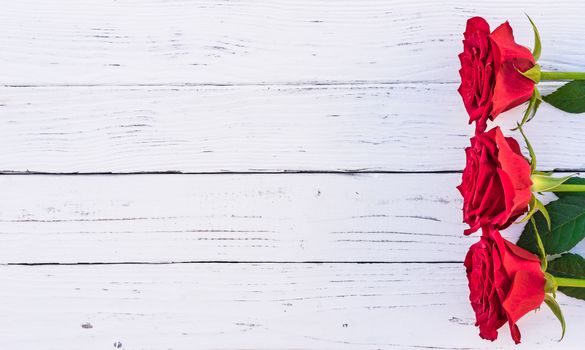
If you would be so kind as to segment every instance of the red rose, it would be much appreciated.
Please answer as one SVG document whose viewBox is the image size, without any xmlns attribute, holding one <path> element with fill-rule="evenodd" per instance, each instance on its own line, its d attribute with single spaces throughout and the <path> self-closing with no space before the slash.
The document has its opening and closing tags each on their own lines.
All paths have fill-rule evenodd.
<svg viewBox="0 0 585 350">
<path fill-rule="evenodd" d="M 464 104 L 469 116 L 469 123 L 476 122 L 476 129 L 483 132 L 486 128 L 487 120 L 490 116 L 492 105 L 493 90 L 495 82 L 494 60 L 489 39 L 490 31 L 489 25 L 482 17 L 474 17 L 469 19 L 464 33 L 463 48 L 463 52 L 459 54 L 461 68 L 459 72 L 461 79 L 461 84 L 458 90 L 463 99 Z"/>
<path fill-rule="evenodd" d="M 521 104 L 529 100 L 534 90 L 534 82 L 520 74 L 517 69 L 523 72 L 533 67 L 535 63 L 532 53 L 526 48 L 515 43 L 512 30 L 508 22 L 501 25 L 490 34 L 489 24 L 482 17 L 473 17 L 467 21 L 467 26 L 464 34 L 463 51 L 459 56 L 461 67 L 459 71 L 461 79 L 461 84 L 458 90 L 463 100 L 466 109 L 469 115 L 469 123 L 476 122 L 476 132 L 486 131 L 488 119 L 492 120 L 501 113 Z"/>
<path fill-rule="evenodd" d="M 516 219 L 527 211 L 532 194 L 531 168 L 527 160 L 523 157 L 518 143 L 512 137 L 504 137 L 499 127 L 496 127 L 487 132 L 477 134 L 471 140 L 471 146 L 466 149 L 467 163 L 462 175 L 462 183 L 457 187 L 463 198 L 463 220 L 471 227 L 463 232 L 467 235 L 476 231 L 481 227 L 488 226 L 498 229 L 502 229 L 508 226 Z"/>
<path fill-rule="evenodd" d="M 545 278 L 540 266 L 538 257 L 502 238 L 497 230 L 490 230 L 481 237 L 480 241 L 471 246 L 464 263 L 466 269 L 470 292 L 470 301 L 476 316 L 476 324 L 480 329 L 480 336 L 484 339 L 495 340 L 498 334 L 497 330 L 507 322 L 508 322 L 513 340 L 519 344 L 521 336 L 516 323 L 521 317 L 540 306 L 544 299 Z"/>
<path fill-rule="evenodd" d="M 512 29 L 507 21 L 493 31 L 490 37 L 494 60 L 495 84 L 492 100 L 493 104 L 491 114 L 491 120 L 501 113 L 519 105 L 529 100 L 533 93 L 535 83 L 518 72 L 518 70 L 524 72 L 532 68 L 535 64 L 534 58 L 531 52 L 525 47 L 515 43 Z"/>
</svg>

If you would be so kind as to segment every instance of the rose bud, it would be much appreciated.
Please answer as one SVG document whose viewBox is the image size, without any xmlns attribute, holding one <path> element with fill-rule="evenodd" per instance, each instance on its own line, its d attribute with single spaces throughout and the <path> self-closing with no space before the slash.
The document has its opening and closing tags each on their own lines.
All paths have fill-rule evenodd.
<svg viewBox="0 0 585 350">
<path fill-rule="evenodd" d="M 463 198 L 463 221 L 471 227 L 463 232 L 467 235 L 476 231 L 481 227 L 490 226 L 499 229 L 506 228 L 528 210 L 528 206 L 532 196 L 531 187 L 531 166 L 521 153 L 519 144 L 512 137 L 505 137 L 498 126 L 486 132 L 475 135 L 471 140 L 471 146 L 466 149 L 466 166 L 462 175 L 462 183 L 457 187 Z"/>
<path fill-rule="evenodd" d="M 497 330 L 507 322 L 509 325 L 512 337 L 515 343 L 519 343 L 521 336 L 516 322 L 527 313 L 539 307 L 545 299 L 545 276 L 541 269 L 541 264 L 538 257 L 502 238 L 497 230 L 487 229 L 478 242 L 471 246 L 464 262 L 466 269 L 470 293 L 470 302 L 476 316 L 476 326 L 479 326 L 481 338 L 493 341 L 499 336 Z"/>
<path fill-rule="evenodd" d="M 534 90 L 535 82 L 521 74 L 532 68 L 535 64 L 534 57 L 528 49 L 514 42 L 512 29 L 507 21 L 498 27 L 490 34 L 489 24 L 481 16 L 468 19 L 463 42 L 463 52 L 459 54 L 461 66 L 459 72 L 461 79 L 461 84 L 458 91 L 462 97 L 464 104 L 469 116 L 469 123 L 476 122 L 476 132 L 484 132 L 487 127 L 487 120 L 493 120 L 501 113 L 530 100 Z"/>
</svg>

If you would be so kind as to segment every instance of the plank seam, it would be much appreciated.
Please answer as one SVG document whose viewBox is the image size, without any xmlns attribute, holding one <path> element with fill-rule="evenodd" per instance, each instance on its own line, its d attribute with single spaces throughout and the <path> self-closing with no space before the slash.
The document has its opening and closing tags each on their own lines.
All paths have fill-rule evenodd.
<svg viewBox="0 0 585 350">
<path fill-rule="evenodd" d="M 414 171 L 397 171 L 375 170 L 287 170 L 275 171 L 271 170 L 231 171 L 218 171 L 200 172 L 178 171 L 171 170 L 165 171 L 146 171 L 124 172 L 56 172 L 30 171 L 22 171 L 2 170 L 0 175 L 46 175 L 69 176 L 116 175 L 134 175 L 254 175 L 305 174 L 344 174 L 348 175 L 369 174 L 442 174 L 461 173 L 461 170 Z M 577 170 L 571 170 L 574 172 Z"/>
<path fill-rule="evenodd" d="M 183 87 L 187 88 L 206 87 L 234 87 L 238 88 L 243 87 L 308 87 L 314 86 L 319 87 L 331 87 L 358 86 L 363 87 L 381 85 L 452 85 L 459 84 L 459 81 L 439 81 L 425 80 L 385 81 L 358 80 L 354 81 L 309 81 L 287 82 L 275 82 L 227 83 L 186 83 L 169 83 L 147 84 L 133 83 L 135 84 L 1 84 L 0 87 L 5 88 L 84 88 L 101 87 L 106 88 L 110 87 L 141 88 L 179 88 Z"/>
<path fill-rule="evenodd" d="M 168 265 L 191 264 L 381 264 L 463 264 L 463 261 L 453 261 L 449 260 L 445 261 L 310 261 L 240 261 L 218 260 L 203 260 L 199 261 L 195 260 L 193 261 L 179 261 L 157 262 L 142 262 L 138 261 L 120 262 L 75 262 L 67 263 L 51 262 L 29 263 L 20 262 L 18 263 L 1 263 L 0 266 L 74 266 L 78 265 L 82 266 L 93 265 Z"/>
<path fill-rule="evenodd" d="M 200 172 L 178 171 L 168 170 L 170 171 L 146 171 L 124 172 L 54 172 L 32 171 L 22 171 L 2 170 L 0 175 L 11 176 L 32 176 L 36 175 L 65 176 L 120 176 L 143 175 L 276 175 L 299 174 L 331 174 L 350 175 L 373 174 L 461 174 L 463 170 L 440 170 L 404 171 L 382 170 L 300 170 L 264 171 L 260 170 L 248 171 L 218 171 Z M 566 173 L 576 173 L 585 172 L 585 168 L 581 168 L 569 169 L 562 168 L 558 169 L 546 169 L 540 170 L 545 172 Z"/>
</svg>

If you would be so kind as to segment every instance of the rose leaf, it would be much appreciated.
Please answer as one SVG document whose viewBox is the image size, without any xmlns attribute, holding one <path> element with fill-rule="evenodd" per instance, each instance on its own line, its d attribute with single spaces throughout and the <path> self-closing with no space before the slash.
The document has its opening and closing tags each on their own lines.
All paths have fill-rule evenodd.
<svg viewBox="0 0 585 350">
<path fill-rule="evenodd" d="M 561 110 L 571 113 L 581 113 L 585 112 L 585 81 L 576 80 L 568 83 L 562 86 L 551 94 L 542 97 L 544 101 Z"/>
<path fill-rule="evenodd" d="M 585 259 L 579 255 L 570 253 L 568 253 L 562 255 L 562 256 L 549 262 L 547 271 L 555 276 L 560 277 L 579 279 L 585 279 Z M 580 299 L 585 300 L 585 288 L 559 287 L 559 291 L 560 291 L 569 296 Z"/>
<path fill-rule="evenodd" d="M 550 203 L 545 206 L 549 216 L 551 225 L 549 229 L 547 221 L 542 212 L 537 212 L 533 216 L 537 230 L 544 246 L 545 250 L 548 255 L 565 253 L 577 245 L 585 236 L 585 194 L 581 193 L 564 193 L 559 196 L 559 199 Z M 534 253 L 538 253 L 538 247 L 533 225 L 526 225 L 517 243 L 521 247 Z"/>
</svg>

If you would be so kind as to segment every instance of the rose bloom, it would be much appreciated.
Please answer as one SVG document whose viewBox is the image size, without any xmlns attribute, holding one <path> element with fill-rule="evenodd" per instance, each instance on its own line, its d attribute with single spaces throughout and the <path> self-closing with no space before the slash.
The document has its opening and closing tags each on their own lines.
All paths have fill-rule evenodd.
<svg viewBox="0 0 585 350">
<path fill-rule="evenodd" d="M 457 187 L 463 198 L 463 220 L 471 227 L 463 232 L 467 235 L 476 231 L 481 227 L 490 226 L 499 229 L 507 227 L 528 210 L 528 205 L 532 197 L 531 186 L 531 169 L 528 161 L 521 153 L 519 144 L 512 137 L 505 137 L 498 126 L 486 132 L 475 135 L 471 140 L 471 146 L 465 149 L 467 159 L 465 168 L 462 175 L 462 183 Z"/>
<path fill-rule="evenodd" d="M 476 132 L 486 131 L 488 119 L 493 120 L 501 113 L 521 104 L 529 100 L 533 93 L 535 83 L 517 71 L 525 72 L 536 64 L 532 54 L 527 48 L 515 43 L 512 29 L 507 21 L 490 33 L 489 24 L 481 16 L 468 19 L 463 42 L 463 51 L 459 56 L 461 67 L 459 71 L 461 79 L 461 84 L 458 90 L 463 100 L 466 109 L 469 115 L 469 123 L 476 122 Z"/>
<path fill-rule="evenodd" d="M 509 325 L 512 337 L 515 343 L 519 343 L 521 336 L 516 322 L 527 313 L 539 307 L 544 300 L 545 277 L 541 269 L 538 257 L 502 238 L 497 230 L 489 229 L 484 229 L 484 233 L 478 242 L 471 246 L 464 262 L 466 269 L 470 292 L 470 302 L 476 316 L 476 324 L 480 329 L 480 335 L 483 339 L 494 340 L 499 336 L 497 330 L 507 322 Z"/>
</svg>

